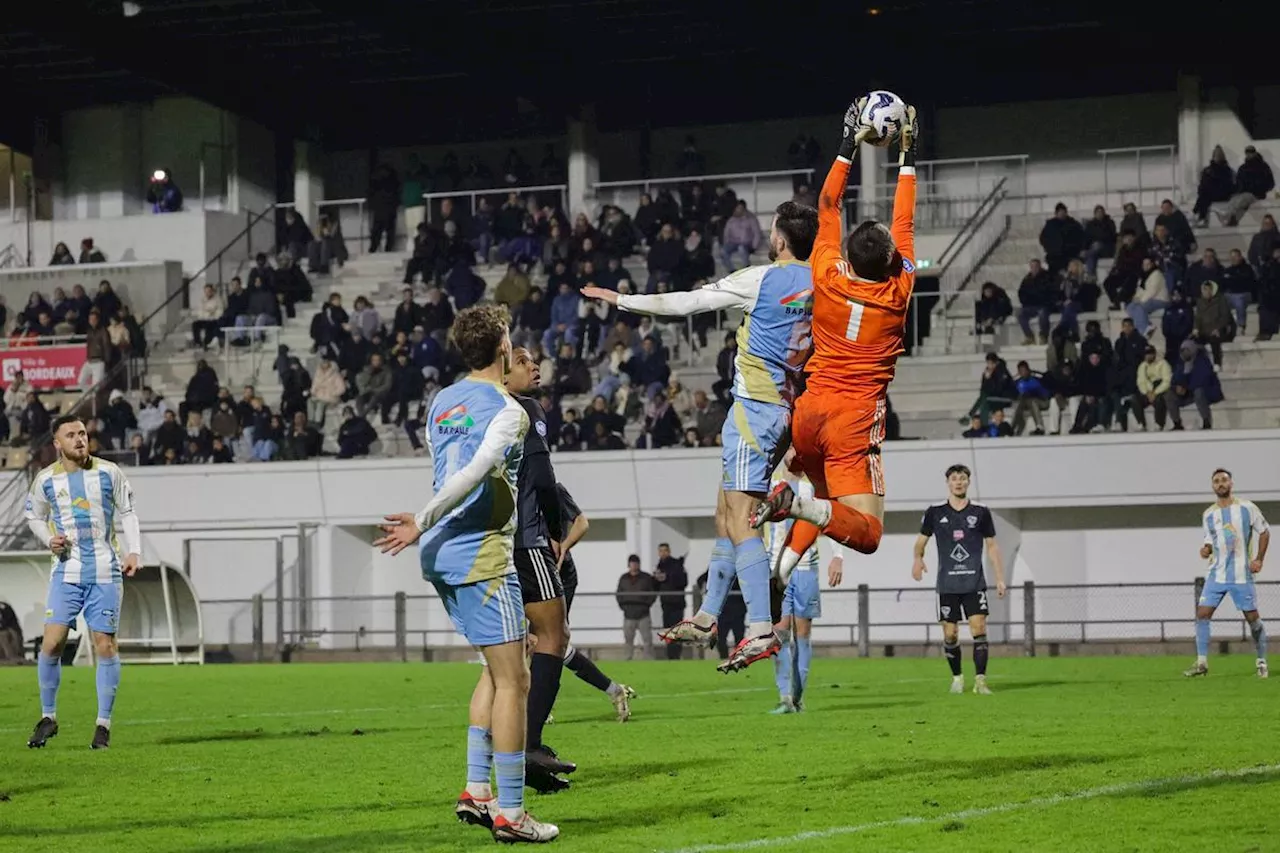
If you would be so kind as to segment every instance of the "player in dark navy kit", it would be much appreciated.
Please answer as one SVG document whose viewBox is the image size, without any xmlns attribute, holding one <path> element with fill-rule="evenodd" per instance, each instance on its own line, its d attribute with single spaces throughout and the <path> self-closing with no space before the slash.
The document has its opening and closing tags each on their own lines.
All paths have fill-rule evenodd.
<svg viewBox="0 0 1280 853">
<path fill-rule="evenodd" d="M 936 537 L 939 561 L 937 576 L 938 616 L 943 628 L 945 654 L 953 676 L 950 693 L 964 693 L 958 632 L 960 618 L 967 619 L 974 644 L 973 653 L 976 671 L 974 693 L 986 695 L 991 692 L 986 683 L 986 672 L 989 650 L 986 633 L 986 618 L 988 614 L 987 587 L 983 565 L 983 553 L 985 549 L 995 576 L 997 596 L 1003 598 L 1006 591 L 1001 553 L 997 543 L 993 517 L 986 507 L 967 500 L 971 472 L 965 465 L 953 465 L 945 471 L 950 496 L 947 502 L 926 509 L 914 548 L 913 578 L 920 582 L 927 569 L 924 560 L 928 539 Z"/>
<path fill-rule="evenodd" d="M 530 427 L 525 437 L 524 454 L 517 478 L 517 528 L 515 536 L 514 560 L 530 630 L 537 638 L 537 645 L 530 659 L 530 682 L 527 709 L 528 728 L 526 745 L 527 783 L 539 791 L 562 790 L 570 783 L 554 774 L 574 772 L 576 765 L 562 760 L 542 742 L 543 729 L 558 694 L 569 635 L 563 586 L 558 566 L 561 542 L 565 535 L 555 475 L 550 459 L 545 412 L 537 401 L 524 395 L 539 385 L 539 367 L 525 348 L 515 348 L 504 385 L 529 416 Z"/>
</svg>

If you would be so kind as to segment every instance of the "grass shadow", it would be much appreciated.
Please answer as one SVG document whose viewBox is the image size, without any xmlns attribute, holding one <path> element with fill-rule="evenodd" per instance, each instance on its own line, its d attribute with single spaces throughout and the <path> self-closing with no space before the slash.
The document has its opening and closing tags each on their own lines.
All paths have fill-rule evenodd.
<svg viewBox="0 0 1280 853">
<path fill-rule="evenodd" d="M 1235 786 L 1260 785 L 1280 781 L 1280 769 L 1259 770 L 1255 773 L 1223 774 L 1198 778 L 1172 779 L 1109 795 L 1114 798 L 1159 798 L 1186 792 L 1198 791 Z"/>
<path fill-rule="evenodd" d="M 186 745 L 228 742 L 290 740 L 324 737 L 341 737 L 362 736 L 385 733 L 394 729 L 363 729 L 365 728 L 332 730 L 327 727 L 316 729 L 300 729 L 284 731 L 268 731 L 262 728 L 204 733 L 198 733 L 160 737 L 153 742 L 159 745 Z"/>
<path fill-rule="evenodd" d="M 707 761 L 703 759 L 686 758 L 663 762 L 648 762 L 609 767 L 599 770 L 594 770 L 588 766 L 589 775 L 583 775 L 580 771 L 569 777 L 575 784 L 594 791 L 631 783 L 645 783 L 667 777 L 673 779 L 670 783 L 673 787 L 682 784 L 676 781 L 684 770 L 707 769 Z"/>
<path fill-rule="evenodd" d="M 1054 688 L 1071 685 L 1077 685 L 1085 683 L 1097 683 L 1093 682 L 1070 681 L 1064 680 L 1040 680 L 1018 681 L 1011 680 L 1009 681 L 1001 681 L 994 689 L 1000 693 L 1012 691 L 1033 690 L 1045 688 Z"/>
<path fill-rule="evenodd" d="M 430 830 L 415 830 L 381 831 L 364 831 L 339 835 L 288 839 L 277 838 L 261 842 L 253 842 L 232 846 L 218 845 L 184 848 L 190 853 L 347 853 L 354 850 L 370 850 L 409 847 L 423 844 Z M 457 850 L 473 845 L 464 845 L 460 836 Z"/>
<path fill-rule="evenodd" d="M 877 767 L 856 768 L 854 773 L 836 779 L 839 784 L 845 785 L 916 776 L 926 776 L 933 780 L 970 779 L 987 779 L 1021 773 L 1045 770 L 1058 770 L 1082 766 L 1096 766 L 1134 758 L 1137 754 L 1087 754 L 1049 753 L 1051 754 L 976 758 L 971 760 L 955 759 L 925 759 L 908 762 L 898 762 Z"/>
</svg>

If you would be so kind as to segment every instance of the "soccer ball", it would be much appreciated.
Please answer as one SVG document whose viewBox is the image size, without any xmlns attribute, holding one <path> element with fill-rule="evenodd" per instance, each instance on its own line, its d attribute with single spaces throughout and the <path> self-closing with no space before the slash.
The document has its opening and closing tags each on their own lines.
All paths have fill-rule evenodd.
<svg viewBox="0 0 1280 853">
<path fill-rule="evenodd" d="M 890 91 L 876 90 L 867 93 L 867 101 L 859 116 L 861 123 L 873 129 L 876 137 L 865 140 L 870 144 L 880 147 L 888 146 L 897 138 L 906 119 L 906 104 L 900 97 Z"/>
</svg>

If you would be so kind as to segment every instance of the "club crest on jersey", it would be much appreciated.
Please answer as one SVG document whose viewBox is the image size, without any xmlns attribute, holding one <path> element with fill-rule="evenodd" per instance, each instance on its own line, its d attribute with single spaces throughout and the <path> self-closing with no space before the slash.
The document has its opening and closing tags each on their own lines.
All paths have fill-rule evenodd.
<svg viewBox="0 0 1280 853">
<path fill-rule="evenodd" d="M 444 412 L 436 418 L 435 423 L 438 433 L 449 435 L 464 434 L 475 425 L 474 419 L 470 416 L 465 405 L 459 404 Z"/>
<path fill-rule="evenodd" d="M 973 516 L 967 516 L 966 519 L 969 528 L 975 528 L 978 521 L 977 517 Z"/>
<path fill-rule="evenodd" d="M 800 315 L 812 313 L 812 289 L 808 289 L 785 296 L 778 303 L 783 306 L 787 315 Z"/>
</svg>

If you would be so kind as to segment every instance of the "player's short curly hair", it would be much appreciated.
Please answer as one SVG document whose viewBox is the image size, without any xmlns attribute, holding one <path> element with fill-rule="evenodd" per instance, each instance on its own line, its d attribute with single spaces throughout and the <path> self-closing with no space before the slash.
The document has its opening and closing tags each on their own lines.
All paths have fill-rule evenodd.
<svg viewBox="0 0 1280 853">
<path fill-rule="evenodd" d="M 499 357 L 499 350 L 510 325 L 510 315 L 505 305 L 486 304 L 469 307 L 457 313 L 450 331 L 450 339 L 460 354 L 463 364 L 470 370 L 480 370 L 490 367 Z"/>
<path fill-rule="evenodd" d="M 799 261 L 807 261 L 811 255 L 818 229 L 818 214 L 816 208 L 792 201 L 785 201 L 776 208 L 775 228 L 784 239 L 793 256 Z"/>
<path fill-rule="evenodd" d="M 865 220 L 850 233 L 846 245 L 846 254 L 855 274 L 860 278 L 875 282 L 886 281 L 902 271 L 902 258 L 894 245 L 893 239 L 885 228 L 875 220 Z"/>
</svg>

